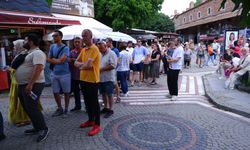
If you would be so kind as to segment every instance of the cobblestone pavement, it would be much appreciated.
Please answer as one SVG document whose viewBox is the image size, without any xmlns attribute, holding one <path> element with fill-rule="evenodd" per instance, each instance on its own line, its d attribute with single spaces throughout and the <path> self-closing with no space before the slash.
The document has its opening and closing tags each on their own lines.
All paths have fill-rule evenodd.
<svg viewBox="0 0 250 150">
<path fill-rule="evenodd" d="M 80 122 L 87 120 L 87 114 L 83 111 L 72 113 L 66 118 L 59 117 L 53 118 L 51 116 L 56 107 L 50 88 L 45 89 L 41 98 L 44 109 L 45 118 L 50 129 L 50 134 L 47 140 L 41 143 L 35 143 L 35 136 L 25 136 L 22 132 L 32 126 L 17 128 L 6 121 L 7 117 L 8 99 L 6 96 L 0 96 L 0 108 L 4 116 L 5 132 L 7 136 L 6 140 L 0 142 L 0 150 L 77 150 L 81 149 L 86 150 L 140 150 L 144 149 L 153 150 L 173 149 L 208 150 L 236 150 L 250 150 L 250 119 L 228 112 L 223 111 L 213 107 L 213 105 L 209 104 L 204 94 L 203 84 L 200 78 L 204 74 L 215 70 L 212 68 L 202 69 L 193 67 L 193 70 L 184 70 L 180 76 L 179 85 L 179 91 L 180 95 L 178 101 L 171 101 L 165 96 L 168 91 L 166 87 L 166 76 L 162 76 L 158 81 L 158 85 L 153 86 L 145 84 L 141 87 L 136 87 L 130 88 L 129 97 L 122 97 L 121 103 L 114 104 L 114 115 L 107 119 L 101 118 L 102 132 L 93 137 L 86 136 L 89 129 L 79 129 Z M 73 108 L 73 98 L 69 107 Z"/>
</svg>

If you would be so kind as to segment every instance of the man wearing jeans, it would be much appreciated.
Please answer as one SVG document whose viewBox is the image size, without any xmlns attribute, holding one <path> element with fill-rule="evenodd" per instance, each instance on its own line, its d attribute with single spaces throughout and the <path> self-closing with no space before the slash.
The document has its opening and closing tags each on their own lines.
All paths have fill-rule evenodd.
<svg viewBox="0 0 250 150">
<path fill-rule="evenodd" d="M 120 81 L 122 91 L 122 95 L 120 95 L 124 97 L 128 96 L 128 83 L 127 79 L 129 72 L 130 68 L 131 56 L 127 50 L 126 52 L 126 45 L 125 43 L 121 43 L 119 48 L 121 49 L 120 56 L 118 60 L 117 75 L 117 80 Z"/>
<path fill-rule="evenodd" d="M 97 46 L 94 44 L 92 39 L 93 35 L 91 31 L 92 30 L 86 29 L 82 32 L 83 43 L 84 42 L 86 46 L 87 47 L 82 50 L 77 59 L 75 62 L 75 66 L 79 68 L 80 70 L 80 78 L 81 90 L 83 90 L 83 94 L 85 102 L 88 115 L 88 121 L 84 122 L 80 125 L 80 128 L 92 127 L 92 128 L 88 133 L 89 136 L 93 136 L 100 132 L 101 131 L 100 122 L 100 108 L 98 100 L 98 87 L 100 79 L 100 52 Z"/>
<path fill-rule="evenodd" d="M 33 129 L 27 130 L 25 132 L 26 135 L 36 134 L 39 133 L 39 135 L 36 141 L 40 142 L 46 139 L 48 135 L 49 131 L 46 124 L 42 113 L 38 106 L 40 96 L 44 87 L 45 79 L 44 73 L 44 69 L 46 61 L 46 55 L 38 48 L 39 42 L 38 38 L 35 34 L 30 34 L 27 39 L 28 39 L 27 43 L 23 46 L 30 51 L 27 53 L 29 54 L 25 57 L 25 61 L 16 69 L 15 76 L 16 79 L 18 84 L 18 96 L 21 103 L 25 111 L 31 120 L 31 121 L 33 125 Z"/>
<path fill-rule="evenodd" d="M 54 66 L 54 67 L 51 74 L 52 83 L 52 87 L 54 95 L 55 100 L 58 108 L 57 109 L 52 116 L 54 117 L 62 115 L 67 116 L 69 103 L 70 98 L 71 84 L 71 75 L 70 73 L 68 59 L 70 51 L 69 52 L 69 47 L 62 43 L 62 39 L 63 35 L 61 31 L 57 30 L 52 34 L 55 44 L 51 44 L 50 50 L 48 56 L 48 62 L 55 65 Z M 62 92 L 64 93 L 65 105 L 65 110 L 63 111 L 60 94 Z"/>
</svg>

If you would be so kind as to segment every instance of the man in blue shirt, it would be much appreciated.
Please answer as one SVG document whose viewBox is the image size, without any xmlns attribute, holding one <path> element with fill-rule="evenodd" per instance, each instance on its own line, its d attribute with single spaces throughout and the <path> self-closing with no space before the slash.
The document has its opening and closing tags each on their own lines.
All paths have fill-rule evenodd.
<svg viewBox="0 0 250 150">
<path fill-rule="evenodd" d="M 57 30 L 53 33 L 54 44 L 51 45 L 50 50 L 48 56 L 48 62 L 55 65 L 54 66 L 54 67 L 51 74 L 52 82 L 52 87 L 54 95 L 58 108 L 52 116 L 54 117 L 57 116 L 64 115 L 62 114 L 67 115 L 69 103 L 71 86 L 71 76 L 69 68 L 69 64 L 67 60 L 69 56 L 70 50 L 69 52 L 69 47 L 62 43 L 62 39 L 63 35 L 61 31 Z M 61 103 L 60 92 L 64 92 L 65 104 L 65 109 L 64 112 Z"/>
<path fill-rule="evenodd" d="M 139 77 L 140 75 L 139 81 L 140 79 L 139 83 L 139 86 L 141 86 L 141 83 L 143 79 L 143 66 L 144 62 L 149 56 L 149 52 L 147 48 L 143 46 L 142 47 L 142 43 L 140 39 L 138 39 L 137 42 L 137 44 L 132 54 L 133 68 L 132 66 L 133 74 L 131 86 L 134 86 L 134 83 L 136 79 L 136 72 L 139 72 Z"/>
</svg>

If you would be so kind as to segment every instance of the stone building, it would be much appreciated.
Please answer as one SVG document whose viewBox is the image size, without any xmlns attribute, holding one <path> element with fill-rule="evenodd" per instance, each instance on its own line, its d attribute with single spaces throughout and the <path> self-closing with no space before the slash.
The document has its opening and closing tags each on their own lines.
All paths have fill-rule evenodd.
<svg viewBox="0 0 250 150">
<path fill-rule="evenodd" d="M 211 40 L 217 37 L 222 41 L 223 41 L 224 36 L 224 32 L 227 30 L 237 30 L 239 29 L 238 24 L 239 23 L 237 15 L 241 13 L 240 12 L 239 10 L 232 12 L 234 7 L 234 3 L 230 0 L 227 0 L 227 1 L 224 8 L 220 9 L 221 4 L 222 0 L 202 0 L 202 1 L 199 5 L 195 6 L 194 2 L 191 2 L 189 8 L 188 8 L 183 12 L 179 14 L 175 14 L 174 18 L 176 32 L 181 35 L 182 35 L 185 41 L 192 39 L 196 43 L 203 40 Z"/>
</svg>

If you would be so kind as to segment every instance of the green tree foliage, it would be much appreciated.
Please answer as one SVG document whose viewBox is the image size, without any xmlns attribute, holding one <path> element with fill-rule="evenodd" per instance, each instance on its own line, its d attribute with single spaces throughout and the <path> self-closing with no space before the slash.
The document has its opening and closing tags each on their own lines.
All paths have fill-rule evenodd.
<svg viewBox="0 0 250 150">
<path fill-rule="evenodd" d="M 201 0 L 196 0 L 195 5 L 196 6 L 200 4 L 201 4 Z"/>
<path fill-rule="evenodd" d="M 239 16 L 240 21 L 240 25 L 244 27 L 246 27 L 250 25 L 250 0 L 232 0 L 232 1 L 235 5 L 234 9 L 232 10 L 235 11 L 239 11 L 240 17 Z M 225 4 L 227 0 L 223 0 L 221 4 L 221 8 L 224 8 Z M 241 10 L 241 14 L 240 12 Z"/>
<path fill-rule="evenodd" d="M 156 31 L 167 32 L 174 32 L 175 30 L 174 26 L 174 22 L 170 19 L 170 17 L 162 13 L 158 13 L 152 20 L 148 21 L 148 23 L 141 27 L 143 29 Z"/>
<path fill-rule="evenodd" d="M 46 0 L 49 6 L 51 6 L 52 2 L 52 0 Z"/>
<path fill-rule="evenodd" d="M 140 25 L 148 24 L 148 20 L 149 20 L 153 18 L 157 15 L 159 10 L 161 10 L 161 6 L 164 0 L 94 0 L 95 11 L 95 15 L 96 19 L 100 21 L 109 26 L 111 26 L 116 30 L 120 30 L 128 28 L 136 27 L 140 27 Z"/>
</svg>

